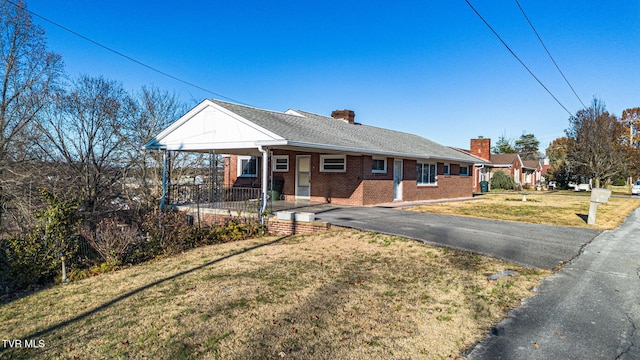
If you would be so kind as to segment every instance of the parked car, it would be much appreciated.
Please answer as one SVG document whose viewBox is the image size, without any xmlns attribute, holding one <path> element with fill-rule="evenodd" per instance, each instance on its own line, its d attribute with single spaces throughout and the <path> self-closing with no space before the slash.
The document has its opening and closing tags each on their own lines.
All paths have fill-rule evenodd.
<svg viewBox="0 0 640 360">
<path fill-rule="evenodd" d="M 577 192 L 584 191 L 591 191 L 592 188 L 590 183 L 581 183 L 569 182 L 568 186 L 569 188 L 573 188 L 573 190 Z"/>
<path fill-rule="evenodd" d="M 632 185 L 631 194 L 634 195 L 640 195 L 640 180 L 638 180 Z"/>
</svg>

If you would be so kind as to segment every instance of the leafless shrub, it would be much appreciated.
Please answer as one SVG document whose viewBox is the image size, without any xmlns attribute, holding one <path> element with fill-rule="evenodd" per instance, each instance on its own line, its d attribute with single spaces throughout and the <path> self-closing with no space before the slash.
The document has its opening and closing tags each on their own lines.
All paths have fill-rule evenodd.
<svg viewBox="0 0 640 360">
<path fill-rule="evenodd" d="M 137 224 L 127 225 L 118 223 L 115 219 L 107 218 L 99 223 L 94 231 L 85 228 L 81 233 L 87 240 L 92 247 L 103 257 L 106 262 L 114 264 L 120 264 L 131 246 L 135 244 L 140 239 L 140 233 Z"/>
</svg>

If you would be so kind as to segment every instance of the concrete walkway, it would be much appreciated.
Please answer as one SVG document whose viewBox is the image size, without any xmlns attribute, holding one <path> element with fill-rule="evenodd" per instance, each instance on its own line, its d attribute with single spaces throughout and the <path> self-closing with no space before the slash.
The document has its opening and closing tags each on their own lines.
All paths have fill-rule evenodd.
<svg viewBox="0 0 640 360">
<path fill-rule="evenodd" d="M 583 253 L 555 275 L 542 283 L 538 295 L 527 300 L 524 306 L 514 311 L 485 339 L 468 354 L 468 359 L 640 359 L 640 276 L 640 209 L 636 209 L 619 228 L 602 233 L 583 249 Z"/>
<path fill-rule="evenodd" d="M 391 208 L 379 207 L 338 207 L 325 205 L 307 210 L 315 212 L 316 220 L 328 222 L 335 225 L 405 237 L 436 245 L 488 255 L 530 267 L 545 268 L 553 268 L 569 261 L 579 254 L 582 247 L 601 232 L 597 230 L 530 224 L 421 213 Z"/>
</svg>

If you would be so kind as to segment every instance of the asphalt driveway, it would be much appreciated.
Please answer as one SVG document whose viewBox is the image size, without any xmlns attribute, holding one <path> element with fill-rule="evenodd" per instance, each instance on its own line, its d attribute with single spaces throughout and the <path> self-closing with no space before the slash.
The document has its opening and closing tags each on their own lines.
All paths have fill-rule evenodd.
<svg viewBox="0 0 640 360">
<path fill-rule="evenodd" d="M 618 229 L 603 232 L 584 248 L 581 255 L 565 266 L 554 276 L 546 279 L 542 282 L 537 296 L 527 299 L 522 307 L 515 310 L 467 355 L 470 360 L 509 359 L 640 359 L 640 276 L 640 209 L 636 209 Z"/>
<path fill-rule="evenodd" d="M 329 207 L 316 211 L 316 220 L 328 222 L 335 225 L 405 237 L 431 244 L 487 255 L 530 267 L 543 268 L 551 268 L 569 261 L 579 254 L 583 246 L 600 234 L 599 230 L 498 221 L 452 216 L 421 213 L 392 208 L 376 207 Z"/>
</svg>

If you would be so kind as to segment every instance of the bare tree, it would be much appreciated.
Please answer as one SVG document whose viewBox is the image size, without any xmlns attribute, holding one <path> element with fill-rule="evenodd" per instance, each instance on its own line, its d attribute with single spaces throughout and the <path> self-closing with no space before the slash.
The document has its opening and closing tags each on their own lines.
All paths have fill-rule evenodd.
<svg viewBox="0 0 640 360">
<path fill-rule="evenodd" d="M 117 209 L 120 192 L 118 184 L 122 178 L 126 165 L 123 161 L 123 147 L 120 143 L 129 113 L 135 111 L 135 104 L 119 83 L 99 77 L 81 76 L 74 84 L 70 92 L 58 94 L 55 110 L 43 125 L 42 129 L 53 149 L 49 152 L 52 161 L 65 163 L 70 172 L 64 175 L 82 201 L 81 208 L 86 212 L 98 215 Z"/>
<path fill-rule="evenodd" d="M 124 177 L 124 192 L 128 199 L 128 202 L 134 210 L 143 211 L 157 206 L 161 195 L 162 161 L 162 153 L 144 150 L 144 144 L 165 128 L 172 122 L 178 119 L 186 111 L 186 106 L 178 100 L 176 96 L 153 87 L 143 87 L 141 91 L 136 97 L 137 103 L 136 112 L 130 114 L 126 128 L 126 132 L 120 141 L 126 150 L 124 159 L 128 164 L 126 173 Z M 181 157 L 179 157 L 173 161 L 180 161 Z"/>
<path fill-rule="evenodd" d="M 62 57 L 47 50 L 46 41 L 43 29 L 33 23 L 23 0 L 18 0 L 15 5 L 7 2 L 0 3 L 0 119 L 0 221 L 8 207 L 21 207 L 16 202 L 23 198 L 20 187 L 24 188 L 26 176 L 24 162 L 34 160 L 33 145 L 37 132 L 32 131 L 42 111 L 49 103 L 59 84 L 63 71 Z"/>
<path fill-rule="evenodd" d="M 142 146 L 186 112 L 187 108 L 176 96 L 168 92 L 152 87 L 143 87 L 136 97 L 136 112 L 131 114 L 127 121 L 126 132 L 123 136 L 121 142 L 126 151 L 125 160 L 127 164 L 123 187 L 129 206 L 139 215 L 158 207 L 162 193 L 162 171 L 163 153 L 147 150 Z M 170 183 L 186 186 L 189 193 L 193 200 L 199 199 L 199 195 L 207 196 L 204 191 L 207 186 L 206 181 L 212 182 L 211 178 L 212 166 L 209 162 L 215 162 L 215 157 L 209 154 L 184 152 L 175 152 L 170 157 Z"/>
<path fill-rule="evenodd" d="M 621 142 L 624 137 L 624 128 L 615 115 L 609 114 L 606 110 L 605 104 L 600 100 L 594 99 L 590 107 L 579 111 L 569 119 L 570 127 L 565 131 L 569 140 L 567 150 L 567 163 L 575 175 L 590 177 L 594 182 L 596 187 L 600 187 L 601 184 L 625 172 L 627 165 L 627 155 Z"/>
</svg>

